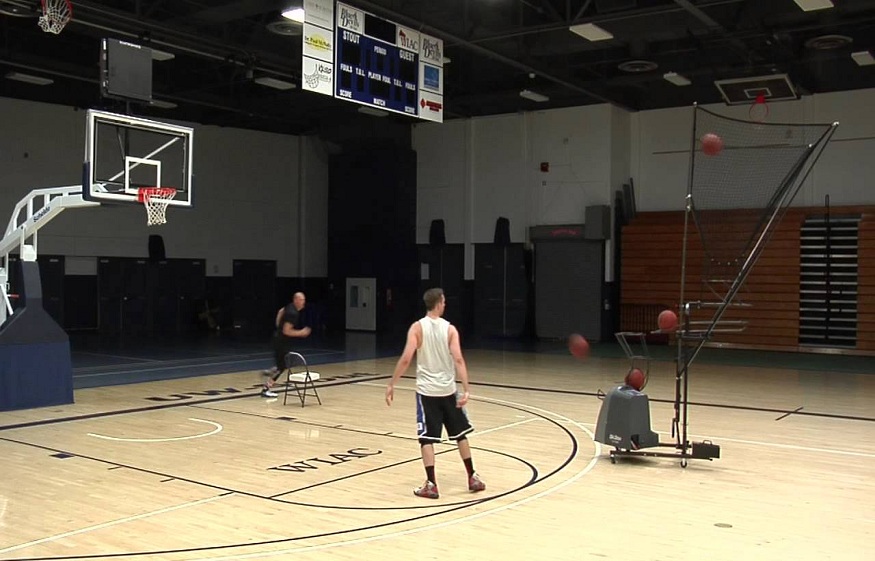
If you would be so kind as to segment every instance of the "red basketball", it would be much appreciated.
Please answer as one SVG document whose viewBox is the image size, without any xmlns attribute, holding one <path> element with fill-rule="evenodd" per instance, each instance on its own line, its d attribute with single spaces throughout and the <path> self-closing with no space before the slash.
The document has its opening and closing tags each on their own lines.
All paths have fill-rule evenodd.
<svg viewBox="0 0 875 561">
<path fill-rule="evenodd" d="M 589 354 L 590 349 L 589 344 L 583 336 L 579 334 L 573 334 L 569 336 L 568 343 L 568 347 L 571 354 L 577 358 L 582 359 L 586 358 Z"/>
<path fill-rule="evenodd" d="M 625 376 L 625 384 L 639 391 L 644 387 L 645 383 L 645 376 L 642 370 L 638 368 L 634 368 Z"/>
<path fill-rule="evenodd" d="M 714 156 L 720 153 L 724 146 L 722 138 L 714 133 L 708 133 L 703 135 L 701 139 L 702 149 L 703 153 L 709 156 Z"/>
<path fill-rule="evenodd" d="M 675 312 L 667 309 L 661 312 L 658 317 L 658 326 L 661 331 L 672 331 L 676 329 L 678 324 L 678 318 Z"/>
</svg>

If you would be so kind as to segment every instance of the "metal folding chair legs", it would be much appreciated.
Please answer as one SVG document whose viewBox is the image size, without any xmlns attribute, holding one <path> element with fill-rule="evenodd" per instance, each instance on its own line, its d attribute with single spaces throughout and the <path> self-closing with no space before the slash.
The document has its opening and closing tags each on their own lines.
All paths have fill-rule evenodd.
<svg viewBox="0 0 875 561">
<path fill-rule="evenodd" d="M 287 381 L 285 388 L 283 404 L 286 405 L 290 387 L 294 390 L 303 408 L 305 406 L 306 398 L 309 396 L 315 397 L 321 406 L 321 399 L 313 381 L 320 380 L 320 374 L 310 371 L 305 359 L 300 353 L 294 352 L 288 352 L 285 357 L 285 363 L 286 369 L 285 374 Z"/>
</svg>

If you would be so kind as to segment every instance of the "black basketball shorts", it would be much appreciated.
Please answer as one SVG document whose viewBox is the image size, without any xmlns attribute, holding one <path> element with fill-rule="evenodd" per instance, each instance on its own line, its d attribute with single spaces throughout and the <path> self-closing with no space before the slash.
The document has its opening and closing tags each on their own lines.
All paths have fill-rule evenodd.
<svg viewBox="0 0 875 561">
<path fill-rule="evenodd" d="M 449 440 L 456 440 L 473 431 L 465 410 L 456 406 L 457 400 L 456 394 L 438 397 L 421 395 L 416 393 L 417 436 L 422 439 L 438 442 L 442 440 L 442 433 L 445 426 Z"/>
</svg>

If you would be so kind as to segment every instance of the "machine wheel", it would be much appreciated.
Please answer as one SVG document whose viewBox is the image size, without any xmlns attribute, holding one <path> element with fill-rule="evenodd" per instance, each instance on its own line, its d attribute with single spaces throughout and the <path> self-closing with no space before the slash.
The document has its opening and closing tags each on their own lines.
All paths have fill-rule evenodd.
<svg viewBox="0 0 875 561">
<path fill-rule="evenodd" d="M 686 468 L 688 464 L 688 462 L 686 458 L 682 458 L 680 464 L 682 468 Z"/>
</svg>

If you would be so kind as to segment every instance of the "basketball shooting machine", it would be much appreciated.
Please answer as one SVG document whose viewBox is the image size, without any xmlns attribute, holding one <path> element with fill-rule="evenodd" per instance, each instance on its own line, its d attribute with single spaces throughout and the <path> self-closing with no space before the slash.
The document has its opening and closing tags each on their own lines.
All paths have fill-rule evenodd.
<svg viewBox="0 0 875 561">
<path fill-rule="evenodd" d="M 613 464 L 622 456 L 646 456 L 679 458 L 682 467 L 686 467 L 689 459 L 719 459 L 720 447 L 711 442 L 691 443 L 688 439 L 689 378 L 691 366 L 701 350 L 718 333 L 737 333 L 746 329 L 746 319 L 723 319 L 728 309 L 750 307 L 738 295 L 774 231 L 835 132 L 838 124 L 783 124 L 733 119 L 694 105 L 689 177 L 684 220 L 680 286 L 680 322 L 675 333 L 677 347 L 674 408 L 671 430 L 672 442 L 660 442 L 657 434 L 650 429 L 649 403 L 647 395 L 627 385 L 617 386 L 607 392 L 597 421 L 595 440 L 615 448 L 609 453 Z M 625 332 L 615 334 L 635 369 L 637 361 L 644 361 L 649 376 L 650 355 L 645 342 L 646 334 Z M 629 342 L 641 341 L 641 352 L 637 355 Z M 692 258 L 702 257 L 701 267 L 690 267 Z M 675 448 L 673 452 L 650 451 L 657 447 Z M 698 295 L 690 288 L 699 286 Z"/>
</svg>

